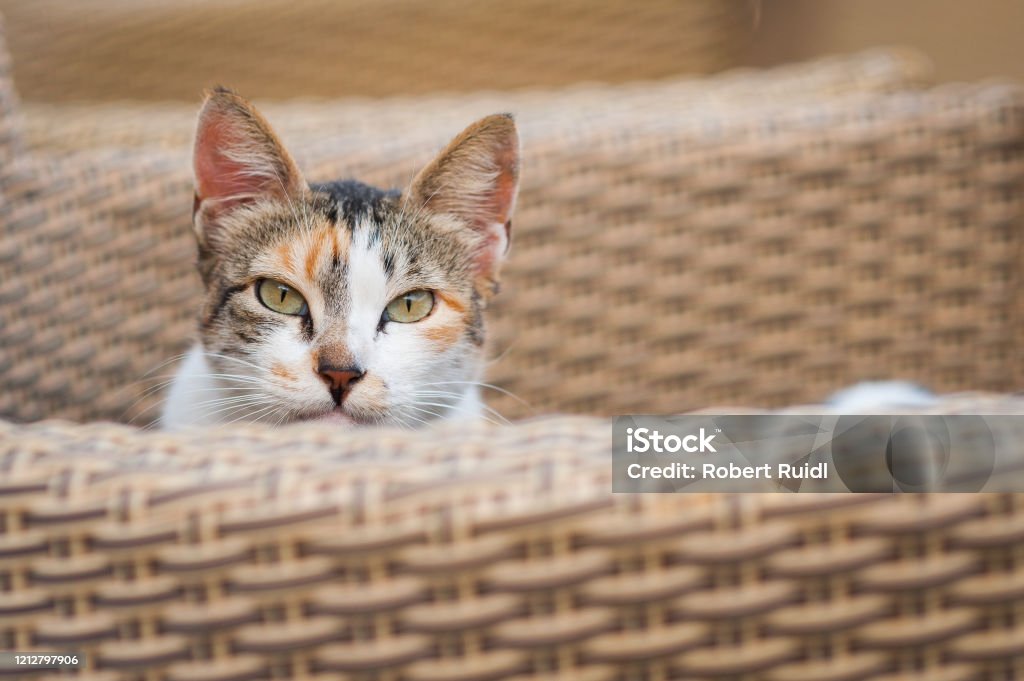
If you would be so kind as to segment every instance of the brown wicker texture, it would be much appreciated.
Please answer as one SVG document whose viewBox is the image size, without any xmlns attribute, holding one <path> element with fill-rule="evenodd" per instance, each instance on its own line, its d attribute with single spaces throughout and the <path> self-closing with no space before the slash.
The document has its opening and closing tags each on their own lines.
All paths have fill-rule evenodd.
<svg viewBox="0 0 1024 681">
<path fill-rule="evenodd" d="M 779 405 L 819 400 L 833 390 L 860 379 L 900 377 L 920 381 L 940 391 L 970 389 L 1009 390 L 1024 383 L 1022 358 L 1014 339 L 1021 329 L 1019 268 L 1024 210 L 1024 94 L 1017 86 L 969 85 L 895 94 L 855 93 L 825 99 L 805 96 L 759 106 L 709 98 L 688 106 L 673 102 L 589 121 L 577 115 L 587 106 L 540 108 L 520 115 L 525 147 L 523 190 L 517 214 L 513 256 L 494 310 L 492 380 L 527 401 L 532 409 L 497 394 L 493 403 L 512 416 L 563 410 L 581 413 L 673 412 L 721 403 Z M 350 173 L 384 184 L 403 184 L 428 153 L 412 164 L 394 141 L 395 164 L 388 164 L 386 144 L 367 157 L 356 138 L 335 148 L 312 139 L 298 154 L 319 177 Z"/>
<path fill-rule="evenodd" d="M 1019 267 L 1024 173 L 1020 91 L 999 86 L 955 88 L 896 96 L 857 96 L 753 110 L 711 109 L 702 116 L 576 127 L 564 114 L 522 119 L 526 149 L 523 190 L 505 289 L 493 312 L 491 379 L 531 405 L 498 395 L 493 404 L 509 417 L 554 410 L 585 413 L 670 412 L 717 403 L 776 405 L 819 399 L 835 388 L 866 378 L 909 377 L 941 390 L 1014 388 L 1020 385 L 1021 358 L 1013 337 L 1019 330 Z M 2 330 L 4 362 L 0 413 L 24 421 L 55 414 L 76 418 L 121 418 L 149 383 L 137 381 L 179 351 L 191 331 L 194 300 L 187 209 L 190 192 L 185 154 L 141 155 L 110 153 L 63 159 L 30 199 L 13 201 L 0 294 L 8 322 Z M 299 150 L 312 177 L 351 174 L 387 184 L 405 182 L 446 133 L 410 133 L 400 142 L 341 136 Z"/>
<path fill-rule="evenodd" d="M 610 495 L 609 425 L 600 419 L 563 417 L 510 426 L 445 428 L 423 435 L 388 431 L 345 432 L 314 425 L 271 430 L 253 426 L 169 435 L 104 424 L 0 424 L 0 504 L 5 532 L 0 538 L 0 648 L 75 649 L 85 654 L 90 681 L 208 681 L 260 679 L 406 681 L 625 681 L 633 679 L 760 681 L 996 681 L 1023 678 L 1024 495 Z M 1024 413 L 1024 400 L 986 400 L 944 404 L 938 411 Z"/>
<path fill-rule="evenodd" d="M 686 73 L 709 73 L 738 64 L 745 38 L 754 27 L 751 6 L 746 0 L 562 0 L 376 0 L 206 0 L 202 2 L 126 2 L 122 0 L 2 0 L 0 10 L 8 16 L 17 76 L 24 99 L 67 102 L 128 99 L 193 101 L 198 90 L 219 82 L 229 83 L 255 97 L 287 99 L 299 96 L 372 96 L 562 85 L 585 80 L 616 82 Z"/>
<path fill-rule="evenodd" d="M 703 301 L 659 318 L 636 296 L 650 293 L 654 305 L 678 302 L 677 279 L 649 276 L 650 264 L 683 266 L 692 246 L 722 238 L 715 195 L 736 185 L 736 210 L 760 210 L 764 200 L 803 217 L 803 184 L 818 165 L 825 174 L 836 172 L 842 156 L 808 156 L 805 147 L 816 142 L 823 124 L 803 117 L 824 105 L 828 120 L 865 129 L 857 149 L 874 149 L 901 126 L 932 125 L 932 114 L 908 114 L 908 105 L 950 107 L 963 129 L 952 168 L 970 182 L 968 189 L 1005 186 L 1018 180 L 1011 158 L 993 157 L 982 144 L 997 133 L 998 150 L 1009 150 L 1016 141 L 1014 92 L 994 89 L 847 100 L 814 100 L 788 115 L 780 106 L 754 105 L 751 89 L 788 94 L 786 102 L 808 98 L 800 88 L 834 91 L 842 84 L 868 84 L 887 91 L 909 61 L 883 53 L 760 74 L 737 74 L 700 83 L 669 83 L 653 89 L 631 86 L 524 95 L 516 99 L 526 142 L 526 165 L 512 260 L 495 318 L 493 378 L 527 403 L 496 394 L 496 407 L 510 418 L 550 410 L 608 414 L 626 409 L 673 410 L 720 401 L 774 405 L 792 398 L 810 401 L 858 376 L 860 367 L 839 355 L 843 348 L 805 349 L 811 361 L 838 356 L 839 365 L 808 383 L 785 380 L 789 392 L 780 393 L 777 373 L 760 374 L 766 348 L 792 353 L 792 333 L 744 340 L 743 334 L 763 321 L 725 318 L 750 293 L 716 274 L 688 291 Z M 188 150 L 177 146 L 167 150 L 106 148 L 40 153 L 41 175 L 18 187 L 0 259 L 0 303 L 5 322 L 0 328 L 0 416 L 25 421 L 47 417 L 123 419 L 143 424 L 156 415 L 160 392 L 151 392 L 173 369 L 165 363 L 183 350 L 194 326 L 196 285 L 188 212 L 191 201 Z M 313 178 L 349 174 L 388 184 L 405 184 L 414 169 L 467 121 L 501 107 L 502 100 L 487 96 L 428 99 L 412 110 L 408 101 L 310 107 L 306 118 L 282 116 L 286 134 Z M 726 130 L 757 143 L 750 145 L 763 186 L 749 188 L 743 175 L 704 172 L 701 165 L 735 164 L 736 150 L 722 143 Z M 1003 388 L 1009 382 L 1003 366 L 997 375 L 964 373 L 939 386 Z M 881 201 L 901 177 L 892 174 L 880 148 L 866 172 L 883 172 L 877 191 Z M 719 257 L 742 259 L 766 234 L 745 233 Z M 733 332 L 758 353 L 729 359 L 717 343 Z M 985 248 L 979 270 L 1010 253 L 969 238 L 966 248 Z M 1009 322 L 975 330 L 962 343 L 1001 336 Z M 695 312 L 711 320 L 710 346 L 702 348 L 701 327 L 689 328 Z M 325 136 L 322 123 L 331 111 L 352 127 Z M 1007 304 L 1005 291 L 985 289 L 986 312 Z M 1016 216 L 1011 206 L 975 230 L 993 229 Z M 661 348 L 695 332 L 691 351 Z M 838 262 L 827 285 L 843 287 L 847 269 Z M 787 273 L 794 266 L 781 255 L 769 262 Z M 796 287 L 787 299 L 800 306 L 805 289 Z M 915 374 L 926 379 L 942 368 L 941 362 Z M 838 207 L 849 196 L 836 190 L 828 194 Z M 653 350 L 665 351 L 665 361 L 647 361 Z"/>
<path fill-rule="evenodd" d="M 491 367 L 491 378 L 540 409 L 598 413 L 672 412 L 720 403 L 778 405 L 819 400 L 837 387 L 868 378 L 910 378 L 942 391 L 966 389 L 1010 390 L 1024 383 L 1020 337 L 1021 263 L 1024 225 L 1024 99 L 1018 87 L 966 87 L 892 96 L 853 96 L 830 101 L 790 102 L 776 110 L 714 111 L 690 121 L 667 120 L 649 130 L 562 137 L 543 143 L 530 136 L 517 240 L 504 294 L 495 305 L 495 350 L 505 355 Z"/>
</svg>

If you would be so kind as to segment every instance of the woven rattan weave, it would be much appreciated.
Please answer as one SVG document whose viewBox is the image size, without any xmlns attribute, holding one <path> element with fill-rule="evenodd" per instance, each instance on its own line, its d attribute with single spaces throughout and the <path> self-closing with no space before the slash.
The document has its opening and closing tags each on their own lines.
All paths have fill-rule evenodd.
<svg viewBox="0 0 1024 681">
<path fill-rule="evenodd" d="M 820 400 L 832 390 L 864 378 L 909 378 L 939 390 L 1006 390 L 1020 384 L 1019 260 L 1024 193 L 1022 94 L 1016 86 L 992 84 L 891 92 L 902 74 L 919 81 L 918 61 L 882 53 L 766 73 L 744 73 L 707 81 L 577 88 L 561 92 L 406 100 L 270 107 L 310 178 L 353 176 L 400 187 L 452 134 L 479 115 L 507 108 L 517 111 L 524 138 L 523 185 L 503 291 L 491 313 L 491 381 L 519 398 L 495 392 L 493 406 L 510 418 L 554 411 L 596 414 L 679 411 L 712 404 L 780 405 Z M 183 351 L 192 332 L 198 279 L 192 271 L 191 194 L 187 140 L 190 114 L 167 111 L 167 136 L 152 144 L 45 144 L 37 127 L 32 149 L 38 172 L 3 190 L 11 196 L 0 268 L 0 298 L 3 308 L 0 415 L 20 421 L 52 416 L 145 422 L 156 413 L 160 392 L 147 393 L 173 370 L 162 364 Z M 49 129 L 60 130 L 60 115 L 49 116 Z M 137 130 L 154 128 L 140 115 Z M 751 92 L 775 93 L 765 102 Z"/>
<path fill-rule="evenodd" d="M 425 433 L 368 430 L 351 432 L 310 424 L 272 430 L 253 424 L 182 433 L 147 432 L 127 425 L 36 420 L 48 417 L 147 421 L 157 406 L 162 364 L 186 346 L 194 312 L 187 140 L 190 114 L 170 107 L 33 107 L 23 127 L 5 53 L 0 49 L 0 650 L 77 649 L 87 662 L 76 678 L 92 681 L 1003 681 L 1024 677 L 1024 502 L 1020 494 L 907 495 L 611 495 L 608 421 L 592 416 L 552 417 L 510 425 L 451 425 Z M 397 185 L 448 136 L 478 114 L 511 107 L 520 114 L 527 157 L 513 255 L 493 319 L 492 381 L 522 396 L 531 406 L 500 396 L 493 403 L 510 416 L 541 412 L 676 411 L 716 403 L 777 404 L 816 399 L 835 387 L 869 376 L 916 378 L 940 389 L 1020 387 L 1021 375 L 1022 92 L 997 83 L 918 90 L 919 60 L 877 53 L 810 66 L 696 82 L 586 87 L 532 94 L 286 105 L 270 110 L 311 176 L 350 173 Z M 1022 399 L 975 395 L 941 401 L 937 413 L 1024 413 Z"/>
<path fill-rule="evenodd" d="M 329 427 L 303 426 L 272 430 L 251 426 L 169 435 L 104 424 L 0 425 L 0 500 L 5 533 L 0 536 L 0 648 L 76 648 L 88 658 L 89 679 L 206 681 L 240 679 L 459 681 L 485 679 L 532 681 L 663 679 L 728 679 L 734 681 L 934 681 L 941 679 L 992 681 L 1022 677 L 1024 495 L 611 495 L 607 421 L 564 417 L 508 426 L 449 427 L 423 435 L 388 431 L 339 432 Z M 944 403 L 936 411 L 1024 413 L 1024 402 L 975 398 Z"/>
</svg>

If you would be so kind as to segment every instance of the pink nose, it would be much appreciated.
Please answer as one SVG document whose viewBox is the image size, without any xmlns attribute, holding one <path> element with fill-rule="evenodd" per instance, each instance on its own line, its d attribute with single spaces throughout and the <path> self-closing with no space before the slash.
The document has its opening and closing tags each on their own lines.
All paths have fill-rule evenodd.
<svg viewBox="0 0 1024 681">
<path fill-rule="evenodd" d="M 320 365 L 318 369 L 318 373 L 327 386 L 336 404 L 340 405 L 353 385 L 363 377 L 365 372 L 357 367 L 346 367 L 340 368 Z"/>
</svg>

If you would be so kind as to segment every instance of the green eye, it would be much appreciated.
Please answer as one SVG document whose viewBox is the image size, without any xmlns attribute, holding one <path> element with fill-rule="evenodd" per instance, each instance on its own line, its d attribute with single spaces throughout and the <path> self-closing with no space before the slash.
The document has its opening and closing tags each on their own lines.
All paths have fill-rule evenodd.
<svg viewBox="0 0 1024 681">
<path fill-rule="evenodd" d="M 256 290 L 257 296 L 262 304 L 271 310 L 286 315 L 305 315 L 308 311 L 308 307 L 304 298 L 297 290 L 279 281 L 269 279 L 265 279 L 258 282 Z"/>
<path fill-rule="evenodd" d="M 402 323 L 410 323 L 419 321 L 430 313 L 434 305 L 434 297 L 432 292 L 424 290 L 414 290 L 397 297 L 388 304 L 385 311 L 386 320 Z"/>
</svg>

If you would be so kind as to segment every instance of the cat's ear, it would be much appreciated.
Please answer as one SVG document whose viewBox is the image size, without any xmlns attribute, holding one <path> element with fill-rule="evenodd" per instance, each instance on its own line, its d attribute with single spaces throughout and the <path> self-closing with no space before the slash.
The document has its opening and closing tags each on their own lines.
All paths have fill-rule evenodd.
<svg viewBox="0 0 1024 681">
<path fill-rule="evenodd" d="M 447 148 L 420 172 L 413 181 L 405 199 L 415 211 L 426 210 L 436 215 L 449 216 L 470 232 L 474 249 L 474 266 L 478 277 L 492 285 L 496 282 L 499 268 L 510 243 L 511 218 L 518 190 L 520 158 L 519 138 L 513 117 L 507 113 L 485 117 L 471 125 L 454 139 Z"/>
<path fill-rule="evenodd" d="M 263 199 L 289 200 L 301 195 L 308 187 L 290 154 L 286 151 L 265 119 L 249 102 L 226 88 L 217 88 L 207 93 L 198 118 L 193 157 L 195 195 L 193 219 L 199 237 L 204 240 L 212 236 L 205 232 L 216 228 L 219 219 L 237 207 Z"/>
</svg>

